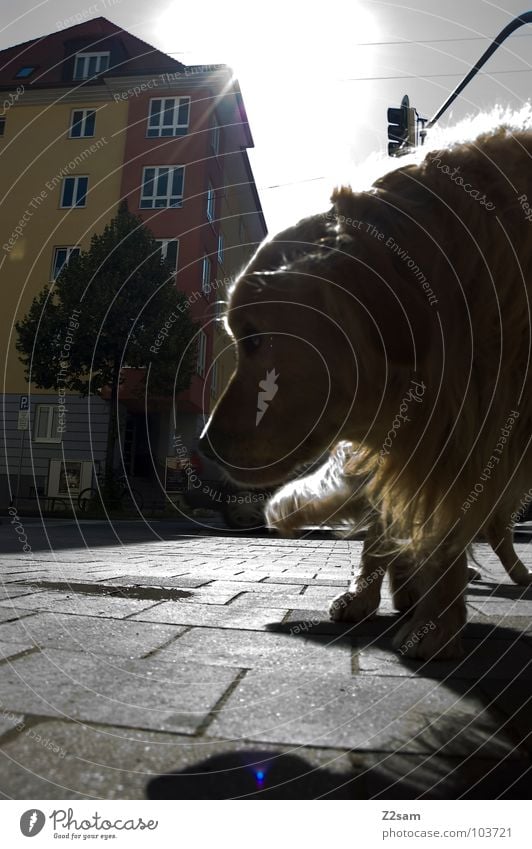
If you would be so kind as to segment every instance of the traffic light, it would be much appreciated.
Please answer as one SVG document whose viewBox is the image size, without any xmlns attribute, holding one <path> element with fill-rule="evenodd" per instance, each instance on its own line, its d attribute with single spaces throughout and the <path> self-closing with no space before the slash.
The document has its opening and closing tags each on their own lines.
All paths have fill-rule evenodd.
<svg viewBox="0 0 532 849">
<path fill-rule="evenodd" d="M 410 107 L 408 94 L 402 99 L 400 108 L 388 108 L 387 112 L 388 124 L 388 155 L 395 156 L 408 152 L 419 144 L 417 128 L 418 122 L 425 119 L 419 119 L 415 107 Z"/>
</svg>

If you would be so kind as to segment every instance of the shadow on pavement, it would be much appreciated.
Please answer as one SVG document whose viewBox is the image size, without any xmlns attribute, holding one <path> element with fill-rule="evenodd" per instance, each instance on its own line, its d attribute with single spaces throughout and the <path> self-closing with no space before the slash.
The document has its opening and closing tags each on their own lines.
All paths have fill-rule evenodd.
<svg viewBox="0 0 532 849">
<path fill-rule="evenodd" d="M 532 767 L 512 761 L 493 763 L 479 761 L 461 762 L 431 757 L 422 759 L 399 753 L 369 753 L 363 756 L 358 753 L 351 753 L 352 772 L 343 772 L 314 767 L 302 757 L 273 751 L 245 750 L 212 757 L 183 770 L 158 776 L 147 783 L 146 794 L 147 799 L 289 799 L 294 800 L 319 799 L 528 799 Z M 446 733 L 451 734 L 457 730 L 450 723 Z"/>
<path fill-rule="evenodd" d="M 40 522 L 22 517 L 21 522 L 25 535 L 24 539 L 31 549 L 23 555 L 29 559 L 41 552 L 57 552 L 75 549 L 80 550 L 111 546 L 117 547 L 148 543 L 185 539 L 195 539 L 203 537 L 237 538 L 241 539 L 269 537 L 271 532 L 263 530 L 240 532 L 222 526 L 214 527 L 202 525 L 199 520 L 193 521 L 153 520 L 127 520 L 113 521 L 85 520 L 78 522 L 69 519 Z M 22 546 L 13 528 L 7 523 L 0 526 L 0 554 L 20 553 Z"/>
<path fill-rule="evenodd" d="M 364 778 L 363 798 L 494 799 L 523 799 L 529 797 L 532 774 L 532 635 L 490 623 L 468 622 L 463 633 L 465 656 L 457 661 L 427 662 L 406 659 L 392 649 L 391 638 L 404 619 L 398 615 L 377 616 L 358 626 L 322 621 L 309 630 L 307 621 L 294 619 L 289 622 L 269 627 L 270 631 L 289 633 L 309 641 L 322 640 L 325 633 L 332 639 L 331 648 L 347 645 L 358 651 L 380 649 L 379 669 L 395 683 L 398 675 L 434 680 L 457 696 L 457 701 L 473 699 L 482 706 L 475 723 L 471 724 L 470 713 L 441 714 L 415 737 L 419 746 L 432 754 L 422 757 L 402 753 L 406 743 L 405 739 L 389 740 L 389 754 L 373 755 L 373 764 Z M 449 741 L 454 741 L 465 753 L 460 756 L 447 754 Z M 358 756 L 368 757 L 359 751 Z"/>
<path fill-rule="evenodd" d="M 304 758 L 273 751 L 245 750 L 211 757 L 181 771 L 159 776 L 149 782 L 146 793 L 148 799 L 231 799 L 238 798 L 261 799 L 315 799 L 320 797 L 343 799 L 357 798 L 354 786 L 356 776 L 312 767 Z"/>
</svg>

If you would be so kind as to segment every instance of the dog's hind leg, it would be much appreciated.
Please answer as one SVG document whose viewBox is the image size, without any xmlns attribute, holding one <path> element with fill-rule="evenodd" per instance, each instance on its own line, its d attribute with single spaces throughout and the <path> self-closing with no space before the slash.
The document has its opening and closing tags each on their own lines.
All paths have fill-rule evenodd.
<svg viewBox="0 0 532 849">
<path fill-rule="evenodd" d="M 358 573 L 351 583 L 348 591 L 343 593 L 334 599 L 330 606 L 330 617 L 335 621 L 359 622 L 375 614 L 380 604 L 381 588 L 388 562 L 386 554 L 383 548 L 383 530 L 380 521 L 374 521 L 368 529 L 365 540 L 359 569 Z"/>
<path fill-rule="evenodd" d="M 513 534 L 504 521 L 498 517 L 493 517 L 485 530 L 486 537 L 489 543 L 499 558 L 503 566 L 510 577 L 515 583 L 524 586 L 532 584 L 532 574 L 518 556 L 513 545 Z"/>
<path fill-rule="evenodd" d="M 409 610 L 417 604 L 420 598 L 419 591 L 419 584 L 416 573 L 416 564 L 410 556 L 400 553 L 390 560 L 388 567 L 388 571 L 394 607 L 401 612 Z"/>
<path fill-rule="evenodd" d="M 463 653 L 461 633 L 466 621 L 466 609 L 464 596 L 467 583 L 467 556 L 465 551 L 457 555 L 446 554 L 439 552 L 429 556 L 416 573 L 420 599 L 414 610 L 412 618 L 394 637 L 393 644 L 400 654 L 412 658 L 427 660 L 446 660 L 460 657 Z"/>
</svg>

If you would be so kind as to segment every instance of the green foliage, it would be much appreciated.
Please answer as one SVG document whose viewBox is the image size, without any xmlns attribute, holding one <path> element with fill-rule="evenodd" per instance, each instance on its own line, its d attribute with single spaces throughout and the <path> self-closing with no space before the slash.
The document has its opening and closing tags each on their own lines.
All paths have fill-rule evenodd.
<svg viewBox="0 0 532 849">
<path fill-rule="evenodd" d="M 34 300 L 26 316 L 16 326 L 18 334 L 17 349 L 25 366 L 28 380 L 41 388 L 56 389 L 60 386 L 84 395 L 97 393 L 105 386 L 116 387 L 120 378 L 120 369 L 126 366 L 146 369 L 148 391 L 150 395 L 172 395 L 188 387 L 196 359 L 196 346 L 193 341 L 197 328 L 190 316 L 185 296 L 177 291 L 170 267 L 160 260 L 159 246 L 141 219 L 129 213 L 126 202 L 122 202 L 116 215 L 100 235 L 93 235 L 89 250 L 71 258 L 54 284 L 48 284 Z"/>
</svg>

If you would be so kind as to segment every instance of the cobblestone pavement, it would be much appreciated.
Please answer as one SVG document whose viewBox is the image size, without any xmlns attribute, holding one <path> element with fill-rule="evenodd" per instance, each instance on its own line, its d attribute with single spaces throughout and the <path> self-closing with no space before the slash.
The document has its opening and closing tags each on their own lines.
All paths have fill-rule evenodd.
<svg viewBox="0 0 532 849">
<path fill-rule="evenodd" d="M 6 520 L 0 529 L 2 585 L 0 589 L 0 791 L 4 798 L 28 799 L 264 797 L 307 798 L 529 798 L 532 729 L 532 592 L 512 585 L 487 545 L 476 548 L 483 579 L 470 585 L 465 660 L 454 663 L 410 662 L 391 650 L 391 638 L 399 625 L 386 586 L 379 617 L 354 628 L 328 621 L 327 603 L 346 586 L 363 543 L 316 536 L 298 540 L 199 533 L 160 522 L 150 528 L 129 522 L 116 525 L 52 523 L 45 532 L 29 520 L 25 530 L 31 551 L 23 552 Z M 525 540 L 516 543 L 520 555 L 530 568 L 532 551 Z"/>
</svg>

